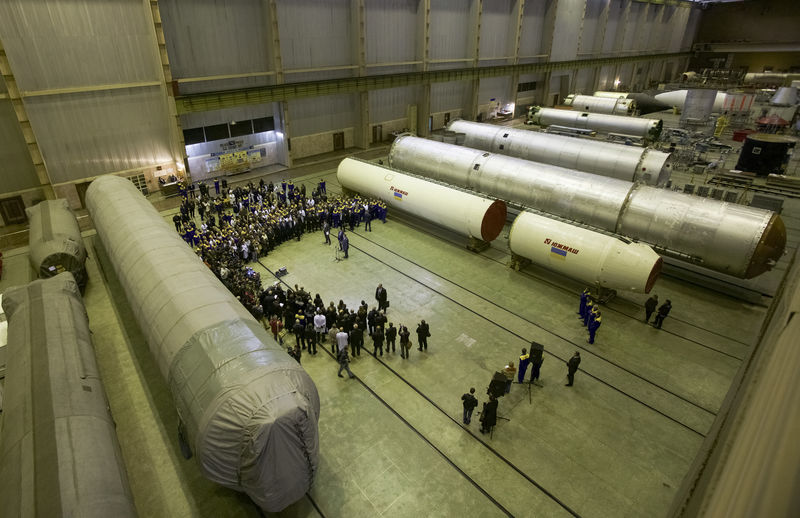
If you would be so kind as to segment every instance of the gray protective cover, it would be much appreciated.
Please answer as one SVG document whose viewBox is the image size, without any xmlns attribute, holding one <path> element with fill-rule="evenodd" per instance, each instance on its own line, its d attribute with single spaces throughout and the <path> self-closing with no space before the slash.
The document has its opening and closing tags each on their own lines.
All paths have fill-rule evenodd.
<svg viewBox="0 0 800 518">
<path fill-rule="evenodd" d="M 2 305 L 9 322 L 8 364 L 0 450 L 0 515 L 11 517 L 135 517 L 136 513 L 112 419 L 94 356 L 86 312 L 76 283 L 71 273 L 66 272 L 49 279 L 34 281 L 26 286 L 8 289 L 3 295 Z"/>
<path fill-rule="evenodd" d="M 70 209 L 65 199 L 47 200 L 25 210 L 29 220 L 29 241 L 30 249 L 29 256 L 32 266 L 40 278 L 49 278 L 65 271 L 71 272 L 81 287 L 85 286 L 86 280 L 85 262 L 87 257 L 78 222 L 75 216 Z"/>
<path fill-rule="evenodd" d="M 312 484 L 318 461 L 318 419 L 320 408 L 319 396 L 314 383 L 298 363 L 287 354 L 232 295 L 130 182 L 120 177 L 106 176 L 94 181 L 86 192 L 87 207 L 141 329 L 172 393 L 180 419 L 184 423 L 190 445 L 205 476 L 215 482 L 246 493 L 262 508 L 271 512 L 278 511 L 301 498 Z"/>
</svg>

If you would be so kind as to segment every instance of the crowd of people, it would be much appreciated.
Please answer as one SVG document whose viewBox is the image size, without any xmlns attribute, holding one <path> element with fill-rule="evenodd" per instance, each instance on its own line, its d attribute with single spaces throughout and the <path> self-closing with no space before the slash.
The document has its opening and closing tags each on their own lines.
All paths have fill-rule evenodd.
<svg viewBox="0 0 800 518">
<path fill-rule="evenodd" d="M 329 233 L 331 228 L 339 228 L 341 247 L 346 227 L 352 230 L 375 219 L 386 222 L 387 210 L 384 201 L 357 196 L 349 197 L 328 196 L 326 182 L 322 179 L 309 193 L 304 183 L 297 186 L 290 180 L 276 185 L 261 179 L 257 185 L 251 182 L 244 186 L 229 188 L 226 179 L 214 180 L 213 195 L 211 187 L 203 182 L 189 185 L 181 184 L 179 190 L 181 198 L 180 210 L 173 218 L 176 230 L 198 255 L 253 315 L 260 318 L 269 313 L 259 302 L 262 292 L 259 275 L 245 265 L 268 254 L 279 245 L 292 239 L 299 240 L 303 234 L 321 230 Z"/>
<path fill-rule="evenodd" d="M 173 219 L 176 230 L 211 270 L 257 320 L 261 321 L 279 343 L 287 347 L 289 354 L 300 363 L 303 352 L 315 356 L 330 338 L 331 351 L 340 365 L 339 376 L 344 369 L 352 378 L 348 365 L 352 357 L 359 357 L 367 339 L 372 340 L 372 354 L 377 357 L 398 352 L 406 360 L 412 346 L 411 333 L 405 325 L 389 322 L 386 313 L 390 305 L 387 290 L 380 284 L 376 289 L 373 308 L 362 300 L 358 308 L 349 308 L 343 300 L 325 305 L 318 292 L 314 297 L 301 286 L 283 289 L 279 281 L 264 289 L 260 274 L 246 265 L 268 254 L 282 243 L 293 239 L 300 240 L 304 234 L 322 230 L 326 244 L 330 244 L 331 229 L 338 229 L 339 245 L 347 258 L 347 228 L 352 231 L 363 223 L 366 231 L 371 231 L 371 222 L 377 220 L 386 223 L 387 209 L 384 201 L 358 196 L 328 196 L 325 180 L 320 181 L 309 193 L 304 183 L 297 186 L 290 180 L 277 184 L 261 182 L 228 189 L 227 179 L 214 180 L 213 195 L 210 186 L 203 183 L 180 186 L 181 207 Z M 430 328 L 423 319 L 416 328 L 419 351 L 426 351 Z M 293 345 L 285 339 L 291 334 Z"/>
</svg>

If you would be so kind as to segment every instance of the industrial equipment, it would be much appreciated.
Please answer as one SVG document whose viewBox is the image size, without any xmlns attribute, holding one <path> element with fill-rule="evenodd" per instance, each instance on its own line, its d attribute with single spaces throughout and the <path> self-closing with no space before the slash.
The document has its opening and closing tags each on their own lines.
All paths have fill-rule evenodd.
<svg viewBox="0 0 800 518">
<path fill-rule="evenodd" d="M 463 235 L 489 242 L 497 238 L 502 230 L 506 220 L 506 205 L 503 201 L 492 200 L 408 175 L 373 163 L 351 158 L 347 158 L 341 161 L 337 170 L 337 181 L 345 188 L 370 196 L 381 199 L 394 208 L 412 213 L 434 223 Z"/>
<path fill-rule="evenodd" d="M 652 245 L 659 253 L 701 265 L 706 268 L 741 278 L 752 278 L 770 269 L 782 255 L 786 241 L 786 231 L 782 219 L 774 212 L 674 192 L 576 171 L 404 135 L 393 143 L 388 160 L 392 167 L 474 190 L 573 221 L 578 222 Z"/>
<path fill-rule="evenodd" d="M 270 512 L 279 511 L 303 497 L 311 486 L 318 467 L 318 423 L 320 404 L 317 388 L 303 368 L 289 356 L 202 262 L 129 180 L 114 176 L 104 176 L 93 181 L 86 193 L 87 205 L 101 241 L 153 355 L 171 391 L 186 440 L 206 478 L 234 490 L 243 491 L 262 508 Z"/>
<path fill-rule="evenodd" d="M 529 259 L 534 263 L 565 275 L 599 287 L 615 290 L 624 290 L 642 293 L 649 293 L 661 271 L 662 258 L 649 247 L 643 244 L 628 242 L 590 230 L 525 211 L 516 217 L 509 234 L 509 248 L 515 254 Z"/>
<path fill-rule="evenodd" d="M 755 173 L 760 176 L 766 176 L 772 174 L 783 174 L 792 155 L 793 150 L 798 142 L 794 139 L 779 135 L 760 133 L 755 133 L 747 136 L 741 150 L 739 159 L 736 165 L 737 170 Z"/>
<path fill-rule="evenodd" d="M 663 120 L 610 115 L 539 107 L 534 106 L 528 109 L 528 121 L 543 126 L 555 125 L 564 127 L 591 130 L 606 134 L 615 133 L 643 138 L 649 141 L 654 141 L 658 139 L 663 127 Z"/>
<path fill-rule="evenodd" d="M 652 185 L 665 185 L 671 174 L 669 154 L 650 149 L 542 133 L 526 130 L 459 120 L 450 123 L 449 129 L 465 134 L 464 146 L 524 159 L 592 173 L 613 178 L 640 182 Z"/>
<path fill-rule="evenodd" d="M 76 281 L 69 271 L 51 278 L 8 289 L 3 293 L 2 306 L 8 319 L 8 367 L 5 378 L 2 439 L 0 446 L 0 507 L 3 516 L 94 517 L 136 517 L 136 512 L 106 395 L 96 362 L 86 311 Z"/>
<path fill-rule="evenodd" d="M 689 90 L 683 89 L 681 90 L 676 90 L 655 95 L 655 99 L 675 108 L 682 110 L 686 102 Z M 712 111 L 718 113 L 724 111 L 727 94 L 724 92 L 717 91 L 715 95 L 712 107 Z"/>
<path fill-rule="evenodd" d="M 49 278 L 66 271 L 71 272 L 83 292 L 87 281 L 85 263 L 87 256 L 77 219 L 70 209 L 65 199 L 43 201 L 32 207 L 27 208 L 26 212 L 29 220 L 29 258 L 32 266 L 40 278 Z"/>
<path fill-rule="evenodd" d="M 612 115 L 630 115 L 636 110 L 636 104 L 634 100 L 623 98 L 599 97 L 573 94 L 568 96 L 564 101 L 565 106 L 572 106 L 575 110 Z"/>
<path fill-rule="evenodd" d="M 654 97 L 646 94 L 640 93 L 614 92 L 604 91 L 594 91 L 593 96 L 597 97 L 620 98 L 629 99 L 635 102 L 636 112 L 642 115 L 650 113 L 657 112 L 669 109 L 670 106 L 659 101 Z"/>
<path fill-rule="evenodd" d="M 626 243 L 617 238 L 524 211 L 513 224 L 510 245 L 512 252 L 537 264 L 557 272 L 603 288 L 644 292 L 649 291 L 660 272 L 661 258 L 646 245 Z M 505 224 L 506 214 L 505 202 L 491 200 L 357 159 L 347 158 L 340 163 L 337 173 L 338 182 L 345 188 L 380 198 L 397 208 L 409 212 L 454 231 L 490 241 L 497 237 Z M 460 147 L 447 144 L 439 144 L 450 147 Z"/>
</svg>

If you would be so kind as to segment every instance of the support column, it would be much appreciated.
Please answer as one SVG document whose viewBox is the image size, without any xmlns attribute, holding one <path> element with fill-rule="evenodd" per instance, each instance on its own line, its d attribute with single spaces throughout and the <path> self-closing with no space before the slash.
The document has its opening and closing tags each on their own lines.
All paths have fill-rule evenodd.
<svg viewBox="0 0 800 518">
<path fill-rule="evenodd" d="M 408 126 L 410 131 L 420 136 L 428 136 L 428 122 L 430 115 L 431 83 L 425 82 L 418 87 L 417 104 L 408 107 L 407 112 Z M 417 58 L 421 63 L 418 68 L 425 73 L 429 70 L 430 62 L 430 22 L 431 0 L 420 0 L 418 4 L 417 23 L 417 35 L 419 52 Z"/>
<path fill-rule="evenodd" d="M 469 46 L 466 54 L 471 60 L 471 66 L 477 69 L 479 65 L 481 21 L 482 13 L 482 0 L 472 0 L 470 8 L 470 31 L 468 41 Z M 464 118 L 468 120 L 475 120 L 478 114 L 480 79 L 475 77 L 470 83 L 470 90 L 466 105 L 463 109 Z"/>
<path fill-rule="evenodd" d="M 273 80 L 275 85 L 284 84 L 284 75 L 278 21 L 276 0 L 263 0 L 263 5 L 269 30 L 269 35 L 266 42 L 267 52 L 270 61 L 269 68 L 274 71 Z M 288 101 L 273 102 L 273 118 L 275 125 L 275 131 L 277 139 L 276 145 L 279 162 L 287 167 L 293 166 L 290 148 L 290 142 L 291 134 L 289 130 L 288 107 Z"/>
<path fill-rule="evenodd" d="M 519 53 L 523 20 L 524 16 L 525 0 L 516 0 L 516 15 L 513 19 L 513 24 L 511 32 L 512 36 L 509 48 L 511 49 L 511 58 L 508 60 L 509 64 L 515 65 L 519 64 Z M 511 77 L 511 83 L 509 97 L 514 104 L 516 113 L 516 108 L 520 78 L 519 72 L 515 69 Z"/>
<path fill-rule="evenodd" d="M 161 68 L 160 78 L 162 91 L 165 96 L 169 120 L 170 146 L 178 170 L 183 170 L 187 180 L 191 181 L 190 171 L 188 169 L 183 133 L 174 97 L 177 89 L 177 83 L 173 81 L 159 7 L 158 0 L 149 0 L 149 9 L 155 33 L 155 41 Z"/>
<path fill-rule="evenodd" d="M 354 63 L 358 66 L 353 72 L 359 77 L 366 76 L 366 25 L 364 0 L 351 0 L 351 22 L 353 29 L 353 47 Z M 368 149 L 371 137 L 369 109 L 369 92 L 365 89 L 358 92 L 358 115 L 354 132 L 354 146 L 364 149 Z"/>
<path fill-rule="evenodd" d="M 0 74 L 5 85 L 24 139 L 39 183 L 42 187 L 46 199 L 55 199 L 55 194 L 52 187 L 50 178 L 36 138 L 35 133 L 27 115 L 26 109 L 1 40 L 0 41 Z"/>
</svg>

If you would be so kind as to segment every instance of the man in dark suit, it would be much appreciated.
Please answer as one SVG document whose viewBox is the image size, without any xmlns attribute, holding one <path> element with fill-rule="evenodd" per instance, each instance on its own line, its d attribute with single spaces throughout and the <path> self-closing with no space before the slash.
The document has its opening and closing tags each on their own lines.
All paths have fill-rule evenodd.
<svg viewBox="0 0 800 518">
<path fill-rule="evenodd" d="M 379 284 L 377 288 L 376 287 L 375 297 L 378 303 L 378 311 L 385 310 L 388 306 L 387 302 L 388 300 L 388 296 L 387 292 L 385 288 L 383 288 L 382 284 Z"/>
<path fill-rule="evenodd" d="M 580 363 L 581 362 L 580 353 L 576 351 L 573 356 L 570 360 L 566 362 L 568 369 L 568 375 L 567 373 L 568 383 L 564 386 L 573 386 L 574 380 L 574 375 L 577 370 Z"/>
<path fill-rule="evenodd" d="M 426 320 L 421 320 L 416 330 L 416 333 L 418 337 L 418 350 L 422 351 L 423 349 L 427 352 L 427 338 L 430 337 L 429 326 L 425 321 Z"/>
</svg>

